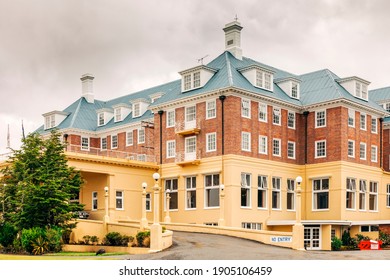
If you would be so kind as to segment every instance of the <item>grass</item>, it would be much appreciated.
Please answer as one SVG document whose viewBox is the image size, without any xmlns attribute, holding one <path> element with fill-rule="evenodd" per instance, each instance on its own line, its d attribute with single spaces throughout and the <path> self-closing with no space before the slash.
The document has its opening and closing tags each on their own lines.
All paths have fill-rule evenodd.
<svg viewBox="0 0 390 280">
<path fill-rule="evenodd" d="M 41 255 L 40 256 L 28 255 L 5 254 L 0 254 L 0 260 L 92 260 L 90 259 L 99 260 L 109 260 L 119 259 L 114 257 L 116 256 L 125 255 L 125 253 L 106 253 L 103 255 L 96 256 L 96 254 L 87 252 L 86 253 L 80 252 L 60 252 L 58 253 L 53 253 Z"/>
</svg>

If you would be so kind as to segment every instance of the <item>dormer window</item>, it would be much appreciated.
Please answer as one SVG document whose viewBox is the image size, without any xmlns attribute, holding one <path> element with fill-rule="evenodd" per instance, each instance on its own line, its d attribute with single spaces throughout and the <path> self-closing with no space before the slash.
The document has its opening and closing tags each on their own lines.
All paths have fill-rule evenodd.
<svg viewBox="0 0 390 280">
<path fill-rule="evenodd" d="M 137 104 L 133 104 L 133 117 L 139 117 L 140 115 L 140 103 L 135 103 Z"/>
<path fill-rule="evenodd" d="M 269 90 L 273 90 L 271 88 L 271 84 L 272 76 L 271 74 L 264 71 L 258 70 L 256 72 L 256 86 L 262 88 Z"/>
<path fill-rule="evenodd" d="M 45 128 L 48 129 L 55 127 L 55 115 L 49 115 L 51 116 L 46 116 L 45 119 Z"/>
<path fill-rule="evenodd" d="M 276 80 L 275 79 L 275 83 L 288 95 L 292 98 L 297 99 L 301 98 L 300 97 L 300 80 L 294 77 L 286 77 L 288 78 L 284 78 Z"/>
<path fill-rule="evenodd" d="M 368 86 L 370 82 L 355 76 L 346 78 L 340 79 L 336 81 L 342 86 L 352 95 L 356 97 L 367 101 L 368 99 Z"/>
<path fill-rule="evenodd" d="M 45 130 L 53 128 L 58 126 L 61 122 L 65 120 L 68 115 L 68 113 L 60 111 L 53 111 L 45 114 L 43 114 L 44 120 L 44 128 Z"/>
<path fill-rule="evenodd" d="M 120 122 L 124 120 L 131 112 L 131 108 L 129 104 L 123 103 L 112 106 L 114 107 L 114 122 Z"/>
<path fill-rule="evenodd" d="M 291 89 L 291 97 L 298 99 L 299 98 L 298 93 L 298 83 L 294 82 L 292 82 Z"/>
<path fill-rule="evenodd" d="M 200 65 L 190 69 L 183 71 L 179 73 L 182 77 L 182 92 L 184 92 L 195 89 L 203 87 L 211 78 L 214 74 L 215 74 L 216 70 L 211 68 L 204 65 Z"/>
<path fill-rule="evenodd" d="M 150 103 L 150 101 L 142 98 L 137 98 L 139 99 L 133 100 L 131 101 L 132 105 L 132 109 L 133 115 L 132 113 L 132 118 L 137 118 L 142 116 L 148 109 L 148 107 Z"/>
<path fill-rule="evenodd" d="M 253 86 L 267 90 L 272 91 L 273 91 L 273 76 L 274 72 L 270 69 L 256 65 L 251 65 L 251 66 L 239 69 L 238 69 L 242 74 Z"/>
<path fill-rule="evenodd" d="M 97 115 L 97 125 L 99 126 L 103 126 L 107 124 L 112 118 L 114 115 L 114 111 L 110 108 L 103 108 L 96 111 Z"/>
<path fill-rule="evenodd" d="M 102 112 L 98 114 L 98 126 L 102 126 L 106 123 L 105 122 L 104 112 Z"/>
<path fill-rule="evenodd" d="M 117 108 L 115 108 L 114 113 L 114 122 L 118 122 L 123 120 L 122 119 L 121 107 Z"/>
</svg>

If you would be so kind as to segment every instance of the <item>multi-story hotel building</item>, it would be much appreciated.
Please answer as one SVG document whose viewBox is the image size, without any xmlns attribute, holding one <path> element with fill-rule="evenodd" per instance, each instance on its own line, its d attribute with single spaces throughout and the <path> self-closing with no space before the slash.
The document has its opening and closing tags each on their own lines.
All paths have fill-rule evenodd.
<svg viewBox="0 0 390 280">
<path fill-rule="evenodd" d="M 260 230 L 291 231 L 296 219 L 296 204 L 297 176 L 303 177 L 302 192 L 301 219 L 304 226 L 304 238 L 307 249 L 321 249 L 325 239 L 327 248 L 333 235 L 340 236 L 344 230 L 350 230 L 351 234 L 378 235 L 378 229 L 386 230 L 390 222 L 390 175 L 389 170 L 390 142 L 390 122 L 386 119 L 390 106 L 390 89 L 369 90 L 369 82 L 357 76 L 341 77 L 327 69 L 301 75 L 293 74 L 253 60 L 242 55 L 240 22 L 234 21 L 225 26 L 225 51 L 206 65 L 201 64 L 179 72 L 181 79 L 106 101 L 95 100 L 93 92 L 93 75 L 82 75 L 82 97 L 65 109 L 44 114 L 44 125 L 37 131 L 45 136 L 54 127 L 61 131 L 66 142 L 69 163 L 81 169 L 85 182 L 80 194 L 80 201 L 90 213 L 90 219 L 101 219 L 104 215 L 104 187 L 108 186 L 110 195 L 109 210 L 111 219 L 141 220 L 141 182 L 148 182 L 147 210 L 151 210 L 154 198 L 150 195 L 153 182 L 151 173 L 160 172 L 163 191 L 170 189 L 170 215 L 172 223 L 219 225 Z M 166 200 L 162 197 L 161 217 L 167 207 Z"/>
</svg>

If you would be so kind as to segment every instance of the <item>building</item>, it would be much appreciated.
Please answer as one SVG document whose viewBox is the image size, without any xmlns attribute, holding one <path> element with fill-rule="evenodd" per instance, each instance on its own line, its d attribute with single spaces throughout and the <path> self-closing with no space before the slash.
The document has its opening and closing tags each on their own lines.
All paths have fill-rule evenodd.
<svg viewBox="0 0 390 280">
<path fill-rule="evenodd" d="M 170 191 L 169 209 L 172 223 L 184 223 L 214 225 L 260 230 L 291 231 L 297 219 L 297 175 L 302 177 L 302 204 L 300 217 L 304 226 L 304 241 L 307 249 L 330 249 L 331 236 L 340 236 L 346 230 L 350 230 L 352 236 L 358 233 L 378 237 L 378 228 L 387 231 L 390 223 L 390 122 L 389 116 L 390 89 L 369 90 L 369 82 L 359 77 L 340 77 L 327 69 L 301 75 L 293 74 L 253 60 L 244 56 L 241 46 L 241 25 L 237 20 L 225 25 L 225 51 L 206 65 L 201 64 L 179 72 L 181 79 L 107 101 L 95 100 L 93 92 L 93 75 L 82 75 L 82 97 L 62 111 L 54 111 L 44 114 L 44 125 L 37 131 L 45 136 L 54 127 L 61 131 L 66 142 L 69 162 L 81 170 L 86 182 L 80 194 L 80 200 L 91 214 L 90 219 L 101 219 L 104 215 L 104 187 L 109 186 L 110 201 L 109 206 L 110 218 L 114 220 L 141 220 L 141 182 L 148 183 L 147 208 L 150 212 L 153 201 L 150 188 L 153 184 L 152 173 L 159 171 L 163 188 Z M 167 200 L 163 196 L 161 218 L 167 206 Z"/>
</svg>

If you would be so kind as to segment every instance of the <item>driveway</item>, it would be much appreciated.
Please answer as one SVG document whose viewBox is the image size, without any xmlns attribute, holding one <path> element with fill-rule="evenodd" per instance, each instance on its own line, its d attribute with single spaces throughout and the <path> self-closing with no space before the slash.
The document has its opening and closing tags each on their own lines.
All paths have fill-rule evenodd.
<svg viewBox="0 0 390 280">
<path fill-rule="evenodd" d="M 263 244 L 253 241 L 232 237 L 208 234 L 181 232 L 175 231 L 174 234 L 172 247 L 164 251 L 156 253 L 143 255 L 134 255 L 120 256 L 123 258 L 134 260 L 144 260 L 148 259 L 153 260 L 386 260 L 390 259 L 390 250 L 348 251 L 300 251 Z"/>
</svg>

